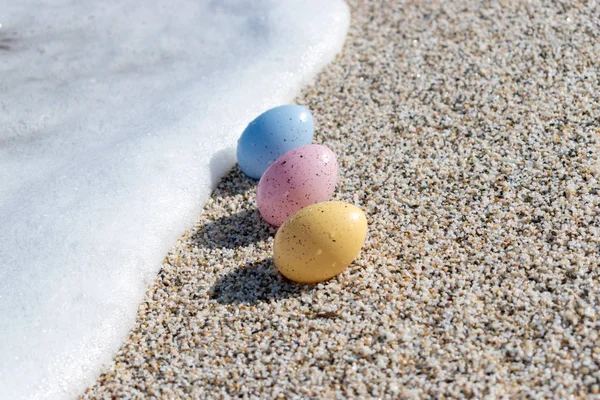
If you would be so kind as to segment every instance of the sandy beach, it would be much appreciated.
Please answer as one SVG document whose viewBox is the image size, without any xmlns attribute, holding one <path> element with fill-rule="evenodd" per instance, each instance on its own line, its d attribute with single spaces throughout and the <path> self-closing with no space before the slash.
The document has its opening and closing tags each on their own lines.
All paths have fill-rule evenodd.
<svg viewBox="0 0 600 400">
<path fill-rule="evenodd" d="M 344 50 L 295 101 L 310 108 L 316 121 L 315 142 L 329 146 L 338 156 L 341 176 L 334 198 L 361 206 L 369 221 L 369 237 L 358 259 L 340 276 L 319 285 L 301 286 L 283 279 L 271 262 L 274 230 L 260 219 L 255 200 L 256 183 L 235 168 L 219 184 L 195 224 L 171 250 L 139 309 L 136 323 L 114 360 L 81 398 L 416 398 L 580 398 L 600 394 L 600 5 L 595 1 L 564 3 L 556 1 L 385 1 L 351 2 L 352 20 Z"/>
</svg>

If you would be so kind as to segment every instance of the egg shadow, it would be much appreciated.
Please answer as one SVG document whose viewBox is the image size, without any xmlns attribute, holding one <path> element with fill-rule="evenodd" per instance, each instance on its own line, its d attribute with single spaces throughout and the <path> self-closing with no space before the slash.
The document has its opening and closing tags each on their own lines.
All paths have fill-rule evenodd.
<svg viewBox="0 0 600 400">
<path fill-rule="evenodd" d="M 220 218 L 215 221 L 209 222 L 199 227 L 191 237 L 193 243 L 200 247 L 212 249 L 235 249 L 239 247 L 244 247 L 254 243 L 267 240 L 275 235 L 276 229 L 265 222 L 256 208 L 248 210 L 245 210 L 229 215 Z"/>
<path fill-rule="evenodd" d="M 304 293 L 312 291 L 316 285 L 302 285 L 291 281 L 287 279 L 277 271 L 274 265 L 273 259 L 269 258 L 264 260 L 248 264 L 242 267 L 236 269 L 218 278 L 218 279 L 209 291 L 209 296 L 212 300 L 216 300 L 220 304 L 240 304 L 251 305 L 263 302 L 269 302 L 298 296 Z"/>
<path fill-rule="evenodd" d="M 258 185 L 258 180 L 253 179 L 244 174 L 237 163 L 235 163 L 235 154 L 232 149 L 225 149 L 219 151 L 212 156 L 209 165 L 211 176 L 211 182 L 214 189 L 211 196 L 215 198 L 231 197 L 236 195 L 245 193 Z M 221 172 L 234 163 L 236 164 L 224 175 Z"/>
</svg>

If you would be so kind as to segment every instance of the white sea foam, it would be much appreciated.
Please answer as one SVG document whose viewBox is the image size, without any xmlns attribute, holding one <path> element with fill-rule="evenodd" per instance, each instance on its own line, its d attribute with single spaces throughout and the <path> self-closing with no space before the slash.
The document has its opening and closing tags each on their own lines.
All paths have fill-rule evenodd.
<svg viewBox="0 0 600 400">
<path fill-rule="evenodd" d="M 101 366 L 109 362 L 134 321 L 136 308 L 169 248 L 193 221 L 219 177 L 234 163 L 234 144 L 247 122 L 267 108 L 291 101 L 297 90 L 340 50 L 349 21 L 348 7 L 340 0 L 214 0 L 100 1 L 56 0 L 52 1 L 8 0 L 0 8 L 0 392 L 5 399 L 72 397 L 93 381 Z"/>
</svg>

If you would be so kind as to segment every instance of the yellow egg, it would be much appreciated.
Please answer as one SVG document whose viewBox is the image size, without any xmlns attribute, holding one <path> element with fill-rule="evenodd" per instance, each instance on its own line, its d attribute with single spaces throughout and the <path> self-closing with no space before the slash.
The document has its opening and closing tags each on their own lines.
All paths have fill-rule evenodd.
<svg viewBox="0 0 600 400">
<path fill-rule="evenodd" d="M 367 221 L 365 215 L 357 206 L 343 202 L 331 201 L 318 203 L 304 208 L 294 214 L 281 225 L 275 237 L 274 244 L 274 261 L 279 271 L 290 280 L 301 283 L 315 283 L 327 280 L 337 275 L 347 268 L 358 255 L 366 238 L 367 230 Z"/>
</svg>

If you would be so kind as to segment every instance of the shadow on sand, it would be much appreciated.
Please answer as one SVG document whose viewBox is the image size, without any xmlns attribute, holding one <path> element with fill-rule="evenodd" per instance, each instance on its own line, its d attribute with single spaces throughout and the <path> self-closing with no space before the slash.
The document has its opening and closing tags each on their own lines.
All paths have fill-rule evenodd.
<svg viewBox="0 0 600 400">
<path fill-rule="evenodd" d="M 211 249 L 220 248 L 224 248 L 235 249 L 239 247 L 244 247 L 256 242 L 267 240 L 275 235 L 277 229 L 272 227 L 262 219 L 257 209 L 251 209 L 222 217 L 213 222 L 209 222 L 200 227 L 192 236 L 192 241 L 199 246 Z"/>
<path fill-rule="evenodd" d="M 286 279 L 276 270 L 272 257 L 261 261 L 243 265 L 219 277 L 209 291 L 209 297 L 221 304 L 253 304 L 289 298 L 312 290 L 313 285 L 300 285 Z M 200 247 L 211 249 L 235 249 L 266 240 L 275 235 L 277 229 L 265 222 L 257 208 L 253 207 L 228 215 L 202 225 L 192 236 L 192 240 Z M 220 179 L 212 195 L 213 199 L 226 204 L 230 198 L 240 195 L 244 195 L 255 187 L 258 182 L 246 176 L 237 165 Z M 232 155 L 230 150 L 221 150 L 211 160 L 211 170 L 214 185 L 220 172 L 230 161 Z"/>
<path fill-rule="evenodd" d="M 236 269 L 220 277 L 212 287 L 209 292 L 210 298 L 221 304 L 245 304 L 249 305 L 294 297 L 313 290 L 314 285 L 303 285 L 295 283 L 286 279 L 277 271 L 271 258 L 252 263 Z"/>
</svg>

